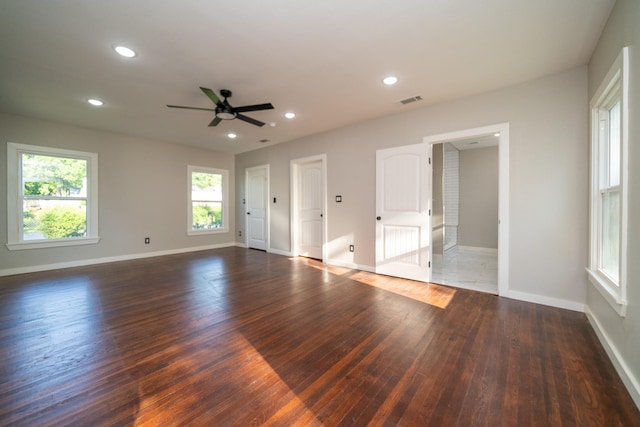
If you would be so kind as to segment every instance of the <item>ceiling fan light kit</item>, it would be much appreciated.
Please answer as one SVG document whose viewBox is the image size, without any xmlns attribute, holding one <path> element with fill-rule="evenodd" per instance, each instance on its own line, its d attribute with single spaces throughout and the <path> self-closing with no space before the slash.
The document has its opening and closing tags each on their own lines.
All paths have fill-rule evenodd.
<svg viewBox="0 0 640 427">
<path fill-rule="evenodd" d="M 221 101 L 219 97 L 209 88 L 199 87 L 216 106 L 216 109 L 171 105 L 167 105 L 167 107 L 174 108 L 213 111 L 215 112 L 215 118 L 209 124 L 209 126 L 217 126 L 223 120 L 228 120 L 239 119 L 248 123 L 261 127 L 266 124 L 240 113 L 255 111 L 274 109 L 273 105 L 270 103 L 251 105 L 236 107 L 231 106 L 228 100 L 232 95 L 232 91 L 225 89 L 220 90 L 220 95 L 225 99 Z"/>
</svg>

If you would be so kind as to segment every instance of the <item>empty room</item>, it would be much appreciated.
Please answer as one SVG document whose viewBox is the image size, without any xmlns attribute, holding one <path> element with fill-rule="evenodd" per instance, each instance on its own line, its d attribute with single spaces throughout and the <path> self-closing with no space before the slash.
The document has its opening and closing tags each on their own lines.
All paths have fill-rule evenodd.
<svg viewBox="0 0 640 427">
<path fill-rule="evenodd" d="M 443 1 L 438 0 L 268 1 L 185 1 L 7 0 L 0 3 L 0 426 L 154 426 L 187 425 L 357 426 L 364 425 L 445 426 L 640 426 L 640 111 L 640 4 L 637 0 Z"/>
</svg>

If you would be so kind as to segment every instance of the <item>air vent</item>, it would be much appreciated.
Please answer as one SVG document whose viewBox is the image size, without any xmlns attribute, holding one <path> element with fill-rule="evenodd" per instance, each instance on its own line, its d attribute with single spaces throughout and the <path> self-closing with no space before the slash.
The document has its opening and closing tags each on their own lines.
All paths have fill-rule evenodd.
<svg viewBox="0 0 640 427">
<path fill-rule="evenodd" d="M 408 98 L 400 101 L 401 104 L 407 104 L 412 103 L 417 101 L 421 101 L 423 98 L 420 96 L 413 96 L 415 97 Z"/>
</svg>

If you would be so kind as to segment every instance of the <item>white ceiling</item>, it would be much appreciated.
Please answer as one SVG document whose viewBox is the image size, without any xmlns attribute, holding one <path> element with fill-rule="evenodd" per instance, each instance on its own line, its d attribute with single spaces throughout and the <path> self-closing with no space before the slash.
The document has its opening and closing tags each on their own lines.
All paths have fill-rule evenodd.
<svg viewBox="0 0 640 427">
<path fill-rule="evenodd" d="M 0 110 L 90 128 L 111 131 L 232 153 L 239 153 L 379 117 L 513 85 L 587 63 L 615 0 L 267 0 L 55 0 L 2 0 L 0 7 Z M 260 128 L 238 120 L 224 121 L 216 127 L 209 127 L 213 112 L 169 109 L 166 104 L 212 108 L 211 102 L 198 87 L 233 90 L 233 106 L 271 102 L 276 109 L 245 114 L 268 124 Z M 134 49 L 139 55 L 131 60 L 117 56 L 111 47 L 121 43 Z M 391 73 L 400 79 L 395 86 L 385 87 L 380 80 Z M 100 97 L 106 104 L 98 108 L 87 105 L 87 98 Z M 398 101 L 418 95 L 424 99 L 404 106 Z M 292 121 L 282 117 L 288 110 L 298 114 Z M 225 135 L 230 131 L 239 135 L 232 143 Z"/>
</svg>

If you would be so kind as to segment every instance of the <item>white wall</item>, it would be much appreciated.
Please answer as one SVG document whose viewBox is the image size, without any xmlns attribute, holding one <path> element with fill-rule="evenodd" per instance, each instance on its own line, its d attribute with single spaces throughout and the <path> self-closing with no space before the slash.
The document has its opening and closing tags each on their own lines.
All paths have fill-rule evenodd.
<svg viewBox="0 0 640 427">
<path fill-rule="evenodd" d="M 640 406 L 640 262 L 640 183 L 640 2 L 636 0 L 618 0 L 615 5 L 596 49 L 589 64 L 589 98 L 593 95 L 623 46 L 629 46 L 630 71 L 629 82 L 629 150 L 628 155 L 629 165 L 628 188 L 629 202 L 627 288 L 628 307 L 626 318 L 620 317 L 588 281 L 584 280 L 587 291 L 587 310 L 594 325 L 627 386 L 631 391 L 637 405 Z"/>
<path fill-rule="evenodd" d="M 364 268 L 373 268 L 375 259 L 375 153 L 377 149 L 419 143 L 427 136 L 506 122 L 510 122 L 510 226 L 509 289 L 522 296 L 543 296 L 548 303 L 581 307 L 585 300 L 584 271 L 587 255 L 587 171 L 588 158 L 587 135 L 587 68 L 581 67 L 513 87 L 434 106 L 427 107 L 265 148 L 236 156 L 237 201 L 244 197 L 244 169 L 269 162 L 272 171 L 271 194 L 278 197 L 278 204 L 271 204 L 271 249 L 280 252 L 289 252 L 289 163 L 291 159 L 321 154 L 327 154 L 328 186 L 328 261 Z M 343 195 L 343 203 L 334 203 L 335 194 Z M 355 254 L 347 251 L 348 244 L 355 244 Z M 238 213 L 238 227 L 243 228 L 245 224 Z"/>
<path fill-rule="evenodd" d="M 498 147 L 487 147 L 478 149 L 467 149 L 459 151 L 459 216 L 458 245 L 463 246 L 498 249 L 498 182 L 499 176 Z"/>
<path fill-rule="evenodd" d="M 4 244 L 0 245 L 0 274 L 25 271 L 43 265 L 74 265 L 105 258 L 142 256 L 161 252 L 182 251 L 204 246 L 229 245 L 234 243 L 235 216 L 234 171 L 234 156 L 129 136 L 68 126 L 15 115 L 0 114 L 0 200 L 6 200 L 7 158 L 6 142 L 38 145 L 98 153 L 99 191 L 99 234 L 101 238 L 99 244 L 56 248 L 10 251 Z M 223 234 L 187 237 L 187 168 L 188 164 L 227 169 L 230 174 L 230 232 Z M 7 243 L 7 213 L 4 201 L 0 210 L 0 242 Z M 151 244 L 144 245 L 144 237 L 151 237 Z"/>
</svg>

